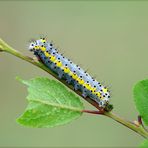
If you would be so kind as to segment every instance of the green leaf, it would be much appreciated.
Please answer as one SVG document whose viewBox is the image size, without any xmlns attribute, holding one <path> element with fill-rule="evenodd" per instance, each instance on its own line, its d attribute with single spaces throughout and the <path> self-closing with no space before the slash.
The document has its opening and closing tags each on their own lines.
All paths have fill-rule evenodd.
<svg viewBox="0 0 148 148">
<path fill-rule="evenodd" d="M 146 139 L 140 144 L 140 148 L 148 148 L 148 139 Z"/>
<path fill-rule="evenodd" d="M 139 111 L 142 118 L 145 124 L 148 125 L 148 78 L 147 80 L 143 80 L 137 83 L 134 88 L 134 98 L 136 106 L 138 110 Z"/>
<path fill-rule="evenodd" d="M 26 126 L 35 127 L 53 127 L 59 125 L 65 124 L 69 122 L 74 119 L 78 118 L 82 113 L 83 108 L 84 108 L 82 103 L 81 103 L 79 98 L 74 94 L 68 90 L 60 83 L 54 80 L 50 80 L 47 78 L 34 78 L 36 79 L 29 80 L 27 81 L 19 79 L 20 81 L 28 86 L 28 90 L 29 94 L 28 93 L 27 99 L 29 103 L 24 113 L 16 120 L 21 124 Z"/>
</svg>

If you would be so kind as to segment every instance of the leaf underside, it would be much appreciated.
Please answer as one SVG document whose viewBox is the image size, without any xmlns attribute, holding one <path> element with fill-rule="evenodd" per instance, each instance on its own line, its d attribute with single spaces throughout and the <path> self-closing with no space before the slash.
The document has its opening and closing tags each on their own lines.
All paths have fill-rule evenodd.
<svg viewBox="0 0 148 148">
<path fill-rule="evenodd" d="M 136 106 L 145 124 L 148 125 L 148 78 L 147 80 L 143 80 L 137 83 L 134 88 L 134 98 Z"/>
<path fill-rule="evenodd" d="M 84 109 L 83 105 L 78 97 L 67 89 L 61 83 L 54 80 L 51 80 L 47 78 L 33 78 L 35 79 L 27 80 L 21 80 L 20 78 L 20 81 L 28 86 L 28 90 L 29 94 L 28 93 L 27 99 L 29 103 L 25 111 L 17 120 L 20 124 L 27 126 L 34 127 L 53 127 L 59 125 L 65 124 L 69 122 L 74 119 L 78 118 L 82 113 L 83 107 Z"/>
</svg>

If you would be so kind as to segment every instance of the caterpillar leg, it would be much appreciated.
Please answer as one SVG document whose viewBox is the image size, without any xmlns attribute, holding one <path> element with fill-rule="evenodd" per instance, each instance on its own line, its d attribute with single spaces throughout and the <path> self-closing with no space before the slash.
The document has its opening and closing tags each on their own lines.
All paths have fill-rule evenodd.
<svg viewBox="0 0 148 148">
<path fill-rule="evenodd" d="M 71 79 L 66 79 L 66 81 L 69 85 L 71 83 Z"/>
<path fill-rule="evenodd" d="M 71 83 L 73 79 L 68 75 L 66 75 L 66 81 L 69 85 Z"/>
<path fill-rule="evenodd" d="M 89 94 L 89 97 L 100 105 L 102 105 L 102 103 L 100 99 L 99 100 L 97 96 L 96 98 L 96 96 L 91 94 L 90 96 Z"/>
<path fill-rule="evenodd" d="M 61 79 L 62 79 L 63 75 L 62 73 L 58 73 L 58 78 Z"/>
<path fill-rule="evenodd" d="M 52 70 L 58 74 L 58 68 L 55 63 L 51 63 L 49 66 Z"/>
<path fill-rule="evenodd" d="M 59 68 L 58 67 L 57 72 L 59 79 L 62 79 L 64 76 L 64 72 Z"/>
<path fill-rule="evenodd" d="M 66 83 L 70 84 L 71 82 L 72 81 L 68 79 L 67 78 Z"/>
<path fill-rule="evenodd" d="M 87 96 L 87 94 L 86 93 L 82 93 L 82 95 L 85 99 Z"/>
<path fill-rule="evenodd" d="M 79 86 L 75 80 L 74 85 L 74 90 L 78 90 L 79 88 Z"/>
<path fill-rule="evenodd" d="M 34 52 L 35 58 L 36 56 L 37 61 L 44 63 L 42 59 L 43 57 L 40 56 L 40 53 L 36 52 Z M 34 60 L 34 57 L 33 58 Z"/>
<path fill-rule="evenodd" d="M 82 95 L 85 99 L 88 95 L 87 90 L 85 89 L 83 89 L 82 91 Z"/>
<path fill-rule="evenodd" d="M 41 58 L 41 57 L 36 54 L 33 54 L 36 56 L 32 58 L 30 57 L 28 58 L 35 60 L 36 61 L 40 61 L 38 62 L 44 63 Z"/>
</svg>

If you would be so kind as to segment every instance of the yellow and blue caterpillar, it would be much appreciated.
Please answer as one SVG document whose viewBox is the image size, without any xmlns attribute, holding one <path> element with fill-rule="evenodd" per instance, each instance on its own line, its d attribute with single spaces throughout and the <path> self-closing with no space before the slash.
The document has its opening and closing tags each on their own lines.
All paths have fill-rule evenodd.
<svg viewBox="0 0 148 148">
<path fill-rule="evenodd" d="M 42 61 L 47 67 L 58 75 L 59 79 L 65 79 L 67 83 L 73 85 L 73 86 L 75 90 L 80 90 L 82 93 L 83 98 L 87 97 L 91 98 L 93 101 L 97 102 L 99 106 L 105 108 L 108 103 L 109 103 L 110 95 L 108 89 L 102 85 L 97 80 L 93 79 L 90 75 L 77 65 L 75 64 L 70 60 L 66 58 L 61 54 L 58 53 L 57 49 L 54 48 L 52 43 L 47 41 L 46 40 L 45 38 L 41 38 L 41 39 L 31 42 L 29 46 L 29 50 L 34 52 L 34 55 Z"/>
</svg>

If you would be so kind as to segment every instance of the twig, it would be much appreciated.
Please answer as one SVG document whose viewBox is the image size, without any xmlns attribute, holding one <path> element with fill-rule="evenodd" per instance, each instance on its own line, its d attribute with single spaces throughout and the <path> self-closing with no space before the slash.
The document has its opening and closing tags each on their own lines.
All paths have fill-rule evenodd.
<svg viewBox="0 0 148 148">
<path fill-rule="evenodd" d="M 142 125 L 140 125 L 138 126 L 133 123 L 131 123 L 131 122 L 126 120 L 111 112 L 106 112 L 103 114 L 109 117 L 123 125 L 134 131 L 139 134 L 145 138 L 148 138 L 148 132 L 144 129 Z"/>
<path fill-rule="evenodd" d="M 148 133 L 144 128 L 142 125 L 138 126 L 137 126 L 129 121 L 126 120 L 118 116 L 111 112 L 107 112 L 103 110 L 103 109 L 99 107 L 97 103 L 89 98 L 84 98 L 85 100 L 98 109 L 98 111 L 83 110 L 82 112 L 101 115 L 104 115 L 111 118 L 116 121 L 125 126 L 134 131 L 145 138 L 148 138 Z M 67 85 L 67 84 L 64 80 L 58 79 L 58 77 L 44 65 L 41 63 L 27 56 L 25 56 L 20 52 L 19 52 L 11 47 L 7 44 L 1 39 L 0 40 L 0 51 L 2 52 L 6 52 L 11 54 L 28 62 L 29 62 L 34 65 L 49 73 L 51 75 L 58 80 L 63 83 L 72 90 L 73 90 L 73 87 L 69 85 Z M 73 91 L 76 93 L 80 96 L 82 97 L 81 92 L 77 91 Z"/>
<path fill-rule="evenodd" d="M 100 111 L 92 110 L 82 110 L 83 113 L 88 113 L 93 114 L 104 115 L 104 112 Z"/>
</svg>

